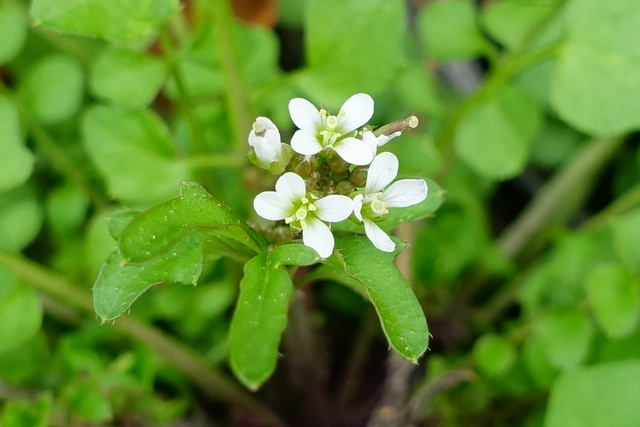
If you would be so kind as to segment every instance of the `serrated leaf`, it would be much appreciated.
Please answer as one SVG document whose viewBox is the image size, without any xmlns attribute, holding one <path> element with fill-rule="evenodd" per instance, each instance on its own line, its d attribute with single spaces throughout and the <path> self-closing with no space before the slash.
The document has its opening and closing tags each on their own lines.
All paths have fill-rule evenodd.
<svg viewBox="0 0 640 427">
<path fill-rule="evenodd" d="M 503 87 L 479 100 L 462 118 L 458 126 L 454 139 L 455 146 L 461 158 L 478 173 L 488 178 L 501 179 L 506 179 L 519 173 L 524 167 L 528 159 L 530 142 L 534 135 L 540 122 L 540 115 L 538 106 L 528 95 L 520 90 L 510 86 Z"/>
<path fill-rule="evenodd" d="M 25 146 L 22 140 L 19 118 L 17 110 L 8 98 L 0 95 L 0 123 L 3 123 L 0 127 L 0 192 L 14 188 L 23 183 L 28 179 L 32 172 L 34 160 L 32 154 Z"/>
<path fill-rule="evenodd" d="M 190 179 L 191 169 L 177 160 L 165 123 L 156 115 L 149 110 L 127 111 L 105 106 L 94 106 L 89 109 L 82 118 L 82 132 L 85 145 L 92 160 L 104 177 L 110 193 L 122 202 L 132 207 L 147 207 L 176 196 L 178 192 L 178 184 L 181 179 Z"/>
<path fill-rule="evenodd" d="M 640 285 L 629 272 L 619 265 L 611 264 L 602 266 L 591 272 L 585 283 L 588 299 L 599 322 L 602 327 L 610 337 L 622 337 L 632 333 L 637 325 L 640 314 Z"/>
<path fill-rule="evenodd" d="M 168 250 L 184 237 L 196 230 L 204 231 L 210 234 L 222 236 L 236 241 L 253 251 L 260 253 L 266 249 L 266 243 L 258 233 L 234 215 L 230 209 L 217 200 L 198 184 L 190 181 L 182 181 L 181 186 L 180 196 L 159 205 L 137 216 L 131 220 L 120 236 L 119 243 L 123 257 L 132 262 L 145 262 Z"/>
<path fill-rule="evenodd" d="M 581 427 L 585 426 L 594 427 L 634 427 L 640 425 L 640 414 L 637 404 L 640 399 L 640 362 L 636 360 L 625 360 L 574 369 L 565 373 L 559 377 L 552 387 L 544 423 L 544 427 Z"/>
<path fill-rule="evenodd" d="M 325 106 L 337 109 L 350 96 L 358 92 L 374 94 L 386 88 L 393 81 L 401 61 L 401 47 L 405 24 L 405 3 L 399 0 L 313 0 L 308 3 L 305 19 L 305 35 L 308 69 L 296 76 L 294 82 L 298 87 Z"/>
<path fill-rule="evenodd" d="M 436 1 L 432 2 L 422 9 L 418 15 L 417 22 L 419 33 L 423 42 L 427 47 L 427 53 L 440 60 L 446 60 L 470 58 L 482 55 L 485 51 L 484 40 L 478 26 L 476 15 L 477 13 L 475 4 L 469 0 L 450 0 L 448 1 Z"/>
<path fill-rule="evenodd" d="M 554 72 L 551 97 L 552 104 L 562 118 L 580 130 L 594 135 L 610 135 L 640 128 L 640 116 L 635 113 L 640 107 L 640 48 L 638 44 L 628 42 L 640 38 L 640 9 L 636 0 L 611 0 L 604 2 L 597 0 L 582 0 L 569 3 L 565 14 L 565 20 L 567 27 L 567 41 L 558 58 Z"/>
<path fill-rule="evenodd" d="M 287 311 L 292 291 L 291 279 L 287 273 L 279 269 L 277 265 L 271 258 L 271 253 L 265 253 L 255 257 L 245 264 L 243 278 L 240 284 L 240 293 L 231 324 L 229 335 L 229 347 L 231 368 L 240 381 L 252 390 L 256 390 L 268 379 L 275 369 L 278 357 L 278 349 L 282 333 L 287 325 Z"/>
<path fill-rule="evenodd" d="M 136 41 L 146 38 L 161 24 L 179 10 L 178 0 L 33 0 L 30 12 L 34 24 L 68 33 L 92 36 L 114 41 L 129 42 Z"/>
<path fill-rule="evenodd" d="M 396 255 L 403 249 L 404 245 L 396 240 L 396 252 L 390 254 L 377 250 L 365 236 L 352 236 L 352 237 L 336 238 L 335 253 L 324 263 L 344 272 L 362 284 L 366 290 L 369 299 L 376 310 L 380 319 L 381 325 L 390 345 L 402 356 L 414 362 L 426 351 L 428 345 L 429 333 L 425 316 L 415 295 L 410 287 L 393 262 Z"/>
<path fill-rule="evenodd" d="M 161 283 L 196 284 L 202 269 L 202 255 L 205 238 L 204 233 L 192 232 L 183 238 L 169 251 L 158 255 L 154 260 L 140 264 L 126 263 L 118 251 L 114 251 L 106 261 L 97 279 L 93 289 L 94 309 L 103 322 L 113 320 L 129 309 L 136 299 L 152 286 Z"/>
</svg>

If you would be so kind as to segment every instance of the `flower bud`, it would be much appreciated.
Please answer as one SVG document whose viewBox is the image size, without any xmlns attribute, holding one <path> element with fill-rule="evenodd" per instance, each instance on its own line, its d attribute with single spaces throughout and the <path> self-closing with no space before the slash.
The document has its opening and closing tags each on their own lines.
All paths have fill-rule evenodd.
<svg viewBox="0 0 640 427">
<path fill-rule="evenodd" d="M 354 190 L 355 192 L 355 186 L 351 183 L 348 181 L 342 181 L 337 184 L 335 188 L 335 192 L 338 194 L 345 195 L 350 195 Z"/>
<path fill-rule="evenodd" d="M 359 187 L 365 187 L 368 171 L 368 166 L 360 166 L 351 171 L 349 176 L 349 180 L 354 186 Z"/>
</svg>

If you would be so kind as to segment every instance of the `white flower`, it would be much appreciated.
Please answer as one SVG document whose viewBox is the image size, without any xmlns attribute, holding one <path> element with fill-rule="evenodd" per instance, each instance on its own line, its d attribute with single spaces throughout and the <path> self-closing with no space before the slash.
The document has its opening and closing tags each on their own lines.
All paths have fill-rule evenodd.
<svg viewBox="0 0 640 427">
<path fill-rule="evenodd" d="M 395 248 L 395 244 L 387 234 L 375 222 L 384 219 L 388 213 L 388 208 L 405 207 L 419 203 L 426 199 L 427 193 L 427 185 L 424 179 L 406 179 L 400 180 L 388 186 L 396 177 L 398 172 L 398 158 L 390 152 L 383 152 L 375 157 L 370 166 L 368 171 L 366 183 L 362 193 L 354 196 L 354 214 L 364 225 L 366 234 L 376 248 L 386 252 L 392 252 Z"/>
<path fill-rule="evenodd" d="M 319 153 L 324 148 L 331 148 L 344 160 L 354 165 L 368 165 L 372 160 L 374 155 L 363 140 L 356 138 L 358 128 L 366 124 L 373 114 L 374 108 L 374 100 L 367 94 L 359 93 L 349 98 L 342 106 L 337 116 L 329 115 L 325 109 L 317 110 L 315 106 L 307 100 L 302 98 L 292 99 L 289 104 L 289 109 L 292 120 L 299 129 L 292 138 L 291 145 L 294 151 L 304 155 L 311 155 Z"/>
<path fill-rule="evenodd" d="M 265 117 L 258 117 L 252 126 L 252 130 L 249 135 L 248 140 L 249 145 L 254 149 L 256 156 L 262 166 L 269 170 L 271 164 L 276 161 L 284 162 L 285 156 L 279 131 L 273 122 L 269 119 Z"/>
<path fill-rule="evenodd" d="M 254 210 L 262 217 L 269 220 L 283 220 L 297 231 L 302 230 L 303 243 L 312 248 L 323 258 L 329 257 L 333 251 L 334 245 L 334 239 L 329 227 L 322 221 L 331 222 L 338 222 L 347 218 L 353 210 L 353 202 L 349 197 L 340 195 L 330 195 L 317 200 L 312 200 L 307 194 L 304 180 L 298 175 L 292 172 L 287 172 L 278 179 L 275 186 L 275 191 L 268 191 L 260 193 L 254 200 Z"/>
</svg>

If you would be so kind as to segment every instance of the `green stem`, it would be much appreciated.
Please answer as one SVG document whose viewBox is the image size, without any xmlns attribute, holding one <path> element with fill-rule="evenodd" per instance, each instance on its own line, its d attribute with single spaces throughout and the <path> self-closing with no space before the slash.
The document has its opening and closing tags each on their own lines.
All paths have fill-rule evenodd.
<svg viewBox="0 0 640 427">
<path fill-rule="evenodd" d="M 244 77 L 244 72 L 240 65 L 238 50 L 235 43 L 233 31 L 233 17 L 228 0 L 215 0 L 210 3 L 212 15 L 212 25 L 216 34 L 215 38 L 227 91 L 227 109 L 231 122 L 232 134 L 236 152 L 239 158 L 243 157 L 247 151 L 246 144 L 246 136 L 251 128 L 253 115 L 249 92 Z"/>
<path fill-rule="evenodd" d="M 0 80 L 0 93 L 12 99 L 18 110 L 21 119 L 30 135 L 35 142 L 49 158 L 56 169 L 70 181 L 86 192 L 97 210 L 104 210 L 108 204 L 99 191 L 94 188 L 88 179 L 80 170 L 77 166 L 66 154 L 63 150 L 59 148 L 56 142 L 32 116 L 29 112 L 7 87 Z"/>
<path fill-rule="evenodd" d="M 611 220 L 627 212 L 636 207 L 640 206 L 640 184 L 637 184 L 603 210 L 591 218 L 583 225 L 583 229 L 588 230 L 597 230 L 609 224 Z"/>
<path fill-rule="evenodd" d="M 115 322 L 114 326 L 126 334 L 152 348 L 188 376 L 198 388 L 212 398 L 223 400 L 229 404 L 243 409 L 261 417 L 264 422 L 278 426 L 284 425 L 278 416 L 234 382 L 215 370 L 207 368 L 199 356 L 186 347 L 155 328 L 141 322 L 130 316 L 123 315 Z M 70 283 L 64 278 L 50 271 L 44 267 L 19 255 L 0 250 L 0 265 L 43 292 L 63 301 L 68 305 L 81 309 L 89 314 L 93 314 L 93 305 L 91 295 L 87 292 Z"/>
<path fill-rule="evenodd" d="M 538 193 L 531 203 L 513 224 L 505 230 L 498 240 L 499 249 L 510 259 L 514 259 L 521 255 L 524 249 L 528 247 L 541 231 L 550 225 L 563 223 L 573 215 L 577 207 L 582 204 L 597 176 L 623 142 L 624 138 L 617 136 L 607 138 L 597 139 L 590 142 L 574 160 L 548 182 Z"/>
</svg>

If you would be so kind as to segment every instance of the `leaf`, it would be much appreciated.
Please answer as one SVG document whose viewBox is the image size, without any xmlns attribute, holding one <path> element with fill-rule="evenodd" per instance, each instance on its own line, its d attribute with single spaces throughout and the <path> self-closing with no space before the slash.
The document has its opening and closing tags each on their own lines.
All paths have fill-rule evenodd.
<svg viewBox="0 0 640 427">
<path fill-rule="evenodd" d="M 161 283 L 167 283 L 196 284 L 202 269 L 202 255 L 205 238 L 204 233 L 190 233 L 182 239 L 172 248 L 168 251 L 159 255 L 151 261 L 141 264 L 126 263 L 118 251 L 114 251 L 106 261 L 100 272 L 93 289 L 94 308 L 103 323 L 115 319 L 131 307 L 134 301 L 148 289 L 152 286 Z"/>
<path fill-rule="evenodd" d="M 12 2 L 4 1 L 0 4 L 0 31 L 2 35 L 2 43 L 0 43 L 0 65 L 8 63 L 10 61 L 20 53 L 26 39 L 28 22 L 24 13 L 18 5 Z"/>
<path fill-rule="evenodd" d="M 512 344 L 502 337 L 492 333 L 481 336 L 475 344 L 473 350 L 473 355 L 482 371 L 489 376 L 501 376 L 507 374 L 513 366 L 516 360 L 516 354 Z"/>
<path fill-rule="evenodd" d="M 157 206 L 133 218 L 122 232 L 119 242 L 123 257 L 129 261 L 138 263 L 148 261 L 173 247 L 176 243 L 196 230 L 229 238 L 238 242 L 250 249 L 259 253 L 266 249 L 266 243 L 258 233 L 239 219 L 225 206 L 214 198 L 203 188 L 195 182 L 182 181 L 180 196 Z"/>
<path fill-rule="evenodd" d="M 395 253 L 388 253 L 380 251 L 374 247 L 365 236 L 353 236 L 336 239 L 336 249 L 333 255 L 324 263 L 345 272 L 351 277 L 361 283 L 365 288 L 369 299 L 374 306 L 380 319 L 382 327 L 390 345 L 402 356 L 414 362 L 427 350 L 429 334 L 426 320 L 421 307 L 414 293 L 393 262 L 396 255 L 403 249 L 404 245 L 396 241 L 397 248 Z"/>
<path fill-rule="evenodd" d="M 18 252 L 24 248 L 34 240 L 40 230 L 42 223 L 43 215 L 34 190 L 29 186 L 22 186 L 6 192 L 0 193 L 0 248 L 8 250 L 12 252 Z"/>
<path fill-rule="evenodd" d="M 585 314 L 577 308 L 559 309 L 538 316 L 533 322 L 533 330 L 535 336 L 543 347 L 547 358 L 552 365 L 561 368 L 571 368 L 576 366 L 586 359 L 591 344 L 593 333 L 593 327 Z"/>
<path fill-rule="evenodd" d="M 636 276 L 640 276 L 640 247 L 637 236 L 640 236 L 640 209 L 637 208 L 621 216 L 612 224 L 614 248 L 624 266 Z"/>
<path fill-rule="evenodd" d="M 73 34 L 92 36 L 114 41 L 127 42 L 139 41 L 147 37 L 159 26 L 179 10 L 179 0 L 34 0 L 31 4 L 30 14 L 35 25 L 42 25 L 47 28 Z"/>
<path fill-rule="evenodd" d="M 229 348 L 231 369 L 242 383 L 252 390 L 256 390 L 268 379 L 275 369 L 278 357 L 278 349 L 282 333 L 287 325 L 287 313 L 292 291 L 292 284 L 288 274 L 278 268 L 278 264 L 273 261 L 270 253 L 264 253 L 255 257 L 245 264 L 243 278 L 240 284 L 240 293 L 231 324 L 229 335 Z"/>
<path fill-rule="evenodd" d="M 27 71 L 20 82 L 18 93 L 27 108 L 39 122 L 48 125 L 56 124 L 70 119 L 78 112 L 83 100 L 84 90 L 84 73 L 80 64 L 70 56 L 56 53 L 44 57 L 35 62 Z"/>
<path fill-rule="evenodd" d="M 85 114 L 81 123 L 84 142 L 91 159 L 105 178 L 110 193 L 122 202 L 132 207 L 147 207 L 173 197 L 177 194 L 179 180 L 191 178 L 191 169 L 176 159 L 173 147 L 165 123 L 156 115 L 150 111 L 125 111 L 111 107 L 101 106 L 92 106 Z"/>
<path fill-rule="evenodd" d="M 0 127 L 0 192 L 7 191 L 20 185 L 28 179 L 32 172 L 34 160 L 32 154 L 24 145 L 22 138 L 18 113 L 15 107 L 8 98 L 0 95 L 0 123 L 3 123 Z"/>
<path fill-rule="evenodd" d="M 305 36 L 308 68 L 294 79 L 294 83 L 311 97 L 322 104 L 337 109 L 350 96 L 358 92 L 374 94 L 387 88 L 394 79 L 401 61 L 401 48 L 405 25 L 405 3 L 399 0 L 311 0 L 307 7 L 305 21 Z"/>
<path fill-rule="evenodd" d="M 488 178 L 501 179 L 507 179 L 519 173 L 525 166 L 528 158 L 530 141 L 534 136 L 540 122 L 540 115 L 538 107 L 530 97 L 520 90 L 510 86 L 503 86 L 499 90 L 480 99 L 462 118 L 458 126 L 454 139 L 456 149 L 465 162 L 478 173 Z"/>
<path fill-rule="evenodd" d="M 558 6 L 561 0 L 502 0 L 491 3 L 483 9 L 482 18 L 482 22 L 484 27 L 490 35 L 511 50 L 515 50 L 521 46 L 527 39 L 533 31 L 537 30 L 540 25 Z"/>
<path fill-rule="evenodd" d="M 51 420 L 53 417 L 53 402 L 52 393 L 46 392 L 39 395 L 37 399 L 24 400 L 14 399 L 6 401 L 3 406 L 3 410 L 0 419 L 0 424 L 4 427 L 22 427 L 26 426 L 33 427 L 46 427 L 51 425 Z"/>
<path fill-rule="evenodd" d="M 485 52 L 484 39 L 478 27 L 476 15 L 476 6 L 469 0 L 454 0 L 444 1 L 440 0 L 431 3 L 420 11 L 417 20 L 419 33 L 429 55 L 441 60 L 463 59 L 480 56 Z"/>
<path fill-rule="evenodd" d="M 544 427 L 608 427 L 612 426 L 621 427 L 634 427 L 640 425 L 640 413 L 636 404 L 640 399 L 640 360 L 625 360 L 585 367 L 581 367 L 566 372 L 558 378 L 552 387 L 544 423 Z"/>
<path fill-rule="evenodd" d="M 152 103 L 167 76 L 167 67 L 161 60 L 139 52 L 113 47 L 104 50 L 96 59 L 91 70 L 90 79 L 90 86 L 93 93 L 97 96 L 118 105 L 131 108 L 144 108 Z"/>
<path fill-rule="evenodd" d="M 42 321 L 43 311 L 39 298 L 33 288 L 24 284 L 18 282 L 16 278 L 10 273 L 0 268 L 0 352 L 6 351 L 19 346 L 24 343 L 37 333 L 40 329 Z"/>
<path fill-rule="evenodd" d="M 294 242 L 286 244 L 280 245 L 271 253 L 271 261 L 279 265 L 309 266 L 318 263 L 321 259 L 315 250 L 301 243 Z"/>
<path fill-rule="evenodd" d="M 565 15 L 567 30 L 567 41 L 556 63 L 552 85 L 552 104 L 562 118 L 580 130 L 595 135 L 607 135 L 626 132 L 640 128 L 640 117 L 636 112 L 640 107 L 640 45 L 628 41 L 640 39 L 640 8 L 635 0 L 612 0 L 604 2 L 597 0 L 583 0 L 569 3 Z"/>
<path fill-rule="evenodd" d="M 589 275 L 585 284 L 589 302 L 598 321 L 608 335 L 615 338 L 627 336 L 635 330 L 640 314 L 640 286 L 630 273 L 621 266 L 614 264 L 609 264 L 597 268 Z"/>
</svg>

